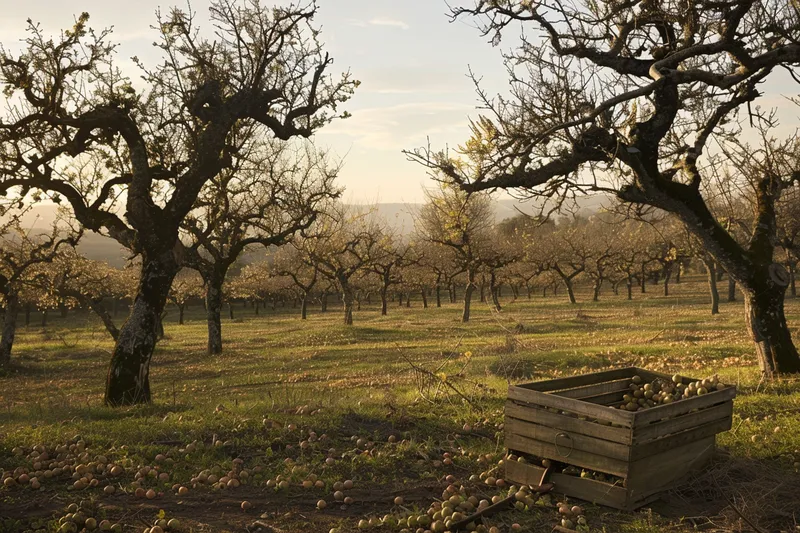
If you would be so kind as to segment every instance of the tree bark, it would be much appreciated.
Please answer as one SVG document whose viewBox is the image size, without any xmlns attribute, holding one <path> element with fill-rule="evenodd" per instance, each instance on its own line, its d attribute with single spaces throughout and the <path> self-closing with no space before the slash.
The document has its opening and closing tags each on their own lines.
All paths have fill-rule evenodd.
<svg viewBox="0 0 800 533">
<path fill-rule="evenodd" d="M 603 280 L 601 278 L 597 278 L 594 283 L 593 286 L 593 301 L 597 302 L 599 299 L 600 292 Z"/>
<path fill-rule="evenodd" d="M 5 295 L 5 306 L 3 310 L 3 320 L 2 335 L 0 338 L 0 366 L 6 366 L 10 363 L 12 350 L 15 337 L 17 319 L 19 308 L 19 298 L 16 290 L 10 289 Z"/>
<path fill-rule="evenodd" d="M 664 295 L 665 297 L 669 296 L 669 285 L 672 275 L 673 266 L 671 265 L 664 268 L 664 285 L 663 283 L 664 291 Z"/>
<path fill-rule="evenodd" d="M 217 355 L 222 353 L 221 309 L 222 307 L 222 286 L 224 277 L 211 275 L 207 277 L 206 282 L 207 287 L 206 292 L 206 305 L 208 338 L 207 341 L 207 351 L 208 355 Z"/>
<path fill-rule="evenodd" d="M 157 340 L 157 331 L 172 282 L 179 269 L 172 246 L 155 254 L 145 251 L 142 255 L 142 268 L 138 290 L 129 317 L 120 330 L 116 345 L 113 353 L 107 378 L 105 401 L 107 405 L 116 406 L 150 402 L 149 367 Z"/>
<path fill-rule="evenodd" d="M 349 326 L 353 324 L 353 318 L 354 296 L 353 291 L 347 282 L 339 281 L 342 289 L 342 297 L 344 308 L 344 317 L 343 321 L 345 325 Z"/>
<path fill-rule="evenodd" d="M 490 291 L 493 305 L 496 311 L 501 311 L 501 306 L 499 300 L 500 292 L 501 288 L 496 282 L 496 275 L 493 270 L 490 275 Z"/>
<path fill-rule="evenodd" d="M 708 280 L 712 306 L 711 311 L 712 315 L 719 313 L 719 294 L 717 284 L 718 277 L 717 279 L 716 265 L 714 261 L 709 259 L 709 260 L 704 259 L 703 262 L 707 270 Z"/>
<path fill-rule="evenodd" d="M 421 292 L 421 296 L 423 304 L 423 308 L 426 309 L 428 308 L 428 302 L 427 295 L 425 289 L 422 289 Z"/>
<path fill-rule="evenodd" d="M 323 292 L 320 299 L 321 309 L 321 313 L 323 313 L 327 312 L 328 299 L 328 295 L 327 291 L 323 291 Z"/>
<path fill-rule="evenodd" d="M 782 373 L 795 373 L 800 372 L 800 356 L 792 341 L 791 334 L 787 324 L 784 309 L 784 299 L 786 288 L 771 284 L 770 288 L 758 291 L 745 291 L 745 312 L 748 329 L 751 337 L 755 345 L 759 363 L 763 376 L 768 379 L 772 379 Z"/>
<path fill-rule="evenodd" d="M 469 271 L 467 284 L 465 289 L 464 304 L 462 316 L 462 322 L 466 323 L 470 320 L 471 303 L 472 295 L 475 288 L 475 275 L 473 271 Z"/>
<path fill-rule="evenodd" d="M 302 295 L 301 302 L 301 320 L 306 320 L 307 318 L 307 310 L 308 296 L 308 292 L 304 291 Z"/>
<path fill-rule="evenodd" d="M 410 308 L 411 306 L 411 294 L 409 291 L 406 295 L 406 308 Z"/>
<path fill-rule="evenodd" d="M 380 289 L 381 307 L 381 316 L 386 316 L 388 312 L 388 302 L 387 293 L 388 289 L 385 285 Z"/>
<path fill-rule="evenodd" d="M 728 276 L 728 281 L 727 302 L 736 302 L 736 283 L 732 276 Z"/>
<path fill-rule="evenodd" d="M 100 318 L 103 323 L 105 328 L 115 341 L 119 339 L 119 331 L 114 323 L 112 318 L 105 307 L 101 299 L 95 299 L 86 297 L 84 304 L 88 306 Z"/>
<path fill-rule="evenodd" d="M 627 294 L 627 300 L 632 300 L 632 295 L 633 291 L 632 286 L 633 288 L 633 281 L 632 277 L 628 276 L 626 284 Z"/>
<path fill-rule="evenodd" d="M 229 303 L 229 316 L 230 320 L 234 320 L 235 318 L 234 307 L 234 303 L 232 299 Z"/>
<path fill-rule="evenodd" d="M 435 289 L 436 302 L 436 306 L 437 308 L 441 308 L 441 288 L 439 284 L 440 283 L 437 283 Z"/>
<path fill-rule="evenodd" d="M 793 297 L 797 297 L 796 281 L 797 271 L 797 262 L 789 262 L 788 269 L 790 277 L 790 283 L 789 287 L 791 296 Z"/>
<path fill-rule="evenodd" d="M 184 321 L 185 303 L 182 303 L 177 305 L 179 312 L 179 325 L 184 325 Z"/>
</svg>

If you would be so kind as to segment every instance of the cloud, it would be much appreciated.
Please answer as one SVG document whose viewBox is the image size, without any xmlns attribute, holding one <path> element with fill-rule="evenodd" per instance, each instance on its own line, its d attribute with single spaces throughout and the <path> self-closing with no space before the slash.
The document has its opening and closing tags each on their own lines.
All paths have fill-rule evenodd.
<svg viewBox="0 0 800 533">
<path fill-rule="evenodd" d="M 410 27 L 406 22 L 399 20 L 390 19 L 384 18 L 375 18 L 369 21 L 369 25 L 380 26 L 385 26 L 396 27 L 407 31 Z"/>
</svg>

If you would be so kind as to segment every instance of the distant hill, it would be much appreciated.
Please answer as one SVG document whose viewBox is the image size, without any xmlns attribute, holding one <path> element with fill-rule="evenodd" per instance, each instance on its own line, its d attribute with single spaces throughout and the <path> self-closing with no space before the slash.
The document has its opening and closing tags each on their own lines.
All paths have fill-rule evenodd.
<svg viewBox="0 0 800 533">
<path fill-rule="evenodd" d="M 107 261 L 111 266 L 118 267 L 124 266 L 129 253 L 113 239 L 88 231 L 84 236 L 78 248 L 89 259 Z M 412 233 L 414 226 L 414 214 L 423 204 L 380 203 L 375 206 L 377 215 L 402 234 Z M 23 224 L 34 229 L 46 229 L 53 223 L 57 214 L 57 205 L 39 205 L 31 209 L 23 218 Z M 512 199 L 495 200 L 495 212 L 496 222 L 516 216 L 521 212 L 532 215 L 538 212 L 533 204 Z M 608 197 L 598 195 L 584 197 L 579 200 L 576 212 L 583 215 L 588 215 L 599 210 L 603 205 L 608 203 Z M 253 251 L 241 259 L 245 263 L 260 259 L 264 255 L 259 251 Z"/>
</svg>

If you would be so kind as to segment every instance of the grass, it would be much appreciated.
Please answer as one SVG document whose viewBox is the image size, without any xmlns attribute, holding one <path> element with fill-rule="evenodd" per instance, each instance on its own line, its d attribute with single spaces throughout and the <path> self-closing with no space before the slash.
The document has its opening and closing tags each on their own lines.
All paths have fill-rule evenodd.
<svg viewBox="0 0 800 533">
<path fill-rule="evenodd" d="M 747 479 L 738 484 L 729 465 L 757 465 L 756 472 L 777 472 L 778 483 L 800 486 L 794 462 L 800 460 L 800 383 L 788 381 L 765 385 L 760 382 L 740 303 L 722 303 L 720 315 L 711 316 L 703 279 L 690 279 L 671 286 L 672 296 L 662 297 L 657 286 L 629 301 L 605 292 L 599 302 L 590 302 L 589 290 L 579 291 L 579 305 L 569 305 L 562 296 L 505 302 L 500 314 L 476 302 L 472 322 L 462 325 L 458 305 L 424 309 L 418 300 L 409 309 L 390 305 L 388 317 L 380 317 L 378 303 L 364 304 L 352 327 L 344 327 L 334 304 L 325 315 L 312 308 L 305 322 L 292 307 L 255 313 L 237 303 L 235 320 L 223 322 L 224 355 L 212 358 L 205 354 L 205 324 L 200 306 L 188 310 L 186 325 L 177 325 L 174 309 L 166 318 L 166 337 L 158 346 L 150 372 L 154 404 L 116 410 L 101 406 L 105 372 L 113 344 L 93 316 L 78 312 L 63 318 L 50 316 L 46 329 L 38 325 L 39 316 L 18 334 L 12 371 L 0 379 L 0 466 L 7 471 L 33 465 L 27 455 L 35 444 L 52 447 L 84 440 L 92 453 L 127 467 L 111 497 L 98 488 L 69 491 L 70 477 L 48 480 L 38 493 L 28 488 L 0 488 L 0 532 L 53 529 L 69 503 L 92 499 L 97 509 L 132 532 L 141 531 L 162 511 L 181 520 L 185 531 L 237 531 L 259 519 L 285 531 L 354 531 L 359 520 L 428 507 L 449 483 L 443 479 L 452 474 L 467 490 L 489 496 L 500 492 L 467 479 L 489 469 L 485 454 L 495 463 L 502 455 L 502 408 L 508 381 L 540 380 L 629 364 L 701 377 L 715 373 L 739 387 L 732 430 L 717 439 L 730 456 L 708 472 L 727 480 L 725 486 L 708 488 L 703 494 L 676 491 L 648 509 L 628 514 L 589 505 L 586 512 L 591 531 L 686 531 L 702 526 L 702 517 L 724 530 L 739 531 L 751 527 L 727 504 L 728 500 L 767 530 L 793 530 L 800 519 L 791 509 L 795 495 L 770 500 Z M 173 483 L 189 485 L 202 469 L 230 470 L 237 456 L 253 474 L 245 486 L 219 492 L 201 486 L 180 498 L 170 489 Z M 169 483 L 146 482 L 165 494 L 153 500 L 138 500 L 126 494 L 140 465 L 156 465 L 156 454 L 166 454 L 172 463 L 157 465 L 170 476 Z M 491 520 L 505 532 L 515 522 L 532 531 L 549 531 L 559 518 L 552 508 L 538 507 L 532 511 L 502 513 Z M 354 479 L 354 504 L 342 508 L 331 499 L 333 482 Z M 795 333 L 800 325 L 800 299 L 788 299 L 787 316 Z M 306 490 L 296 486 L 313 472 L 326 487 Z M 282 492 L 265 487 L 267 479 L 289 479 L 291 488 Z M 312 430 L 329 439 L 298 447 Z M 413 370 L 410 363 L 439 373 L 438 381 Z M 457 384 L 466 399 L 451 392 L 441 379 Z M 188 442 L 206 443 L 201 450 L 186 452 Z M 352 436 L 374 443 L 367 448 L 353 444 Z M 315 511 L 316 501 L 325 498 L 329 504 L 325 510 Z M 398 493 L 406 499 L 401 509 L 391 502 Z M 453 465 L 441 464 L 445 452 L 455 456 Z M 238 508 L 244 499 L 254 506 L 247 514 Z M 331 466 L 323 463 L 328 454 L 337 457 Z"/>
</svg>

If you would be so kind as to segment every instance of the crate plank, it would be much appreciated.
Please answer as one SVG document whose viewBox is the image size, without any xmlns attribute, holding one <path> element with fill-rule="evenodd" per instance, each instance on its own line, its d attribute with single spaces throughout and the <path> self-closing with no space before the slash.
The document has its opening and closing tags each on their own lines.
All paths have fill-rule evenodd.
<svg viewBox="0 0 800 533">
<path fill-rule="evenodd" d="M 623 402 L 623 395 L 627 392 L 631 392 L 628 390 L 612 392 L 595 396 L 587 397 L 579 399 L 582 401 L 605 406 L 617 406 Z"/>
<path fill-rule="evenodd" d="M 636 369 L 633 367 L 623 368 L 569 377 L 517 385 L 526 389 L 544 392 L 572 388 L 585 385 L 590 385 L 612 380 L 620 379 L 633 376 Z"/>
<path fill-rule="evenodd" d="M 624 391 L 630 391 L 631 378 L 624 378 L 622 379 L 607 381 L 602 383 L 577 387 L 558 391 L 552 393 L 564 397 L 586 400 L 591 397 L 611 392 Z"/>
<path fill-rule="evenodd" d="M 558 449 L 570 448 L 585 451 L 623 461 L 629 460 L 631 447 L 626 445 L 595 438 L 576 433 L 511 418 L 506 420 L 505 425 L 506 435 L 514 434 L 557 445 Z"/>
<path fill-rule="evenodd" d="M 510 400 L 506 403 L 505 414 L 506 418 L 513 418 L 556 428 L 560 428 L 566 431 L 576 433 L 627 445 L 632 442 L 630 429 L 607 426 L 594 422 L 579 419 L 557 413 L 553 413 L 544 409 L 516 403 Z"/>
<path fill-rule="evenodd" d="M 515 386 L 510 386 L 508 392 L 508 398 L 517 401 L 550 407 L 622 425 L 630 428 L 633 421 L 633 413 L 594 404 L 573 399 L 526 389 Z"/>
<path fill-rule="evenodd" d="M 660 453 L 674 450 L 683 446 L 708 437 L 712 437 L 719 433 L 729 430 L 732 424 L 732 419 L 728 417 L 715 420 L 690 429 L 639 445 L 634 445 L 631 449 L 631 453 L 630 460 L 634 461 Z"/>
<path fill-rule="evenodd" d="M 626 482 L 632 498 L 645 497 L 649 494 L 660 491 L 672 486 L 688 475 L 702 468 L 711 458 L 715 449 L 715 436 L 711 436 L 631 462 L 629 476 Z"/>
<path fill-rule="evenodd" d="M 558 473 L 554 473 L 549 476 L 547 481 L 552 482 L 556 492 L 586 501 L 619 509 L 627 510 L 627 489 L 590 479 Z M 524 463 L 508 462 L 505 468 L 505 474 L 507 478 L 517 484 L 538 485 L 540 478 L 544 472 L 544 468 Z"/>
<path fill-rule="evenodd" d="M 551 442 L 546 442 L 515 434 L 506 434 L 506 447 L 510 449 L 516 449 L 535 456 L 568 463 L 576 466 L 623 477 L 628 474 L 628 461 L 619 460 L 577 449 L 570 450 L 567 446 L 557 446 Z"/>
<path fill-rule="evenodd" d="M 736 395 L 736 388 L 732 386 L 728 386 L 722 390 L 715 391 L 701 396 L 697 396 L 687 399 L 683 399 L 676 402 L 633 413 L 633 423 L 634 427 L 641 427 L 661 420 L 665 418 L 672 418 L 689 412 L 695 409 L 701 409 L 732 400 Z"/>
<path fill-rule="evenodd" d="M 733 404 L 731 400 L 724 403 L 703 409 L 693 413 L 689 412 L 679 416 L 640 427 L 634 429 L 632 440 L 634 444 L 639 444 L 663 437 L 667 435 L 677 433 L 703 424 L 721 419 L 732 420 Z"/>
</svg>

